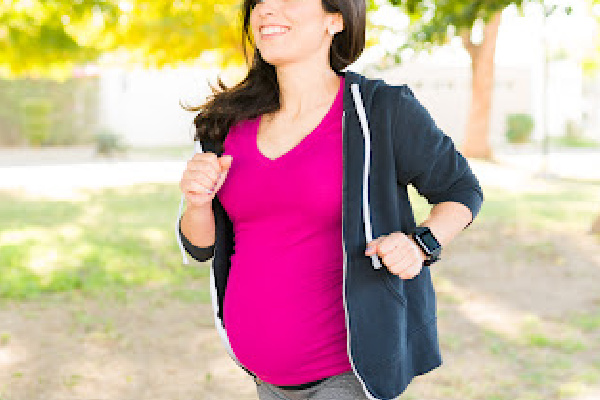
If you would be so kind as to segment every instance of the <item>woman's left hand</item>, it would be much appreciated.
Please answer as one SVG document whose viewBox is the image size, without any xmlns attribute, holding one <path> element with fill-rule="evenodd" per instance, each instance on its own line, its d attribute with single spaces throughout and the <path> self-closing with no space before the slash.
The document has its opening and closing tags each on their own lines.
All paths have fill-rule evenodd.
<svg viewBox="0 0 600 400">
<path fill-rule="evenodd" d="M 376 254 L 380 256 L 384 264 L 389 271 L 403 279 L 411 279 L 419 274 L 426 256 L 422 249 L 416 244 L 412 238 L 402 232 L 393 232 L 387 235 L 383 235 L 368 243 L 365 255 L 369 256 Z"/>
</svg>

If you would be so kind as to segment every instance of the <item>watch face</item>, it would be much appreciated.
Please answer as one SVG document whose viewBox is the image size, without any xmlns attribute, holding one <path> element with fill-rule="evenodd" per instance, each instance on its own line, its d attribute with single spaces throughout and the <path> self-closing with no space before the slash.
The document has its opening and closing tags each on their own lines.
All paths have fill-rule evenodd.
<svg viewBox="0 0 600 400">
<path fill-rule="evenodd" d="M 436 249 L 439 245 L 434 237 L 428 232 L 426 232 L 426 233 L 420 236 L 423 242 L 427 247 L 428 248 L 432 250 L 432 251 Z"/>
</svg>

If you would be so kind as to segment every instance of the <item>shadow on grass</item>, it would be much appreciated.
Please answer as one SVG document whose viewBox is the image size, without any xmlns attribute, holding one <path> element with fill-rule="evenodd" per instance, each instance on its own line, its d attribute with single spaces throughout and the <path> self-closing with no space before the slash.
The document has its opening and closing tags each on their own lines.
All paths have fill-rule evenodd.
<svg viewBox="0 0 600 400">
<path fill-rule="evenodd" d="M 45 292 L 58 292 L 71 290 L 94 291 L 110 287 L 126 287 L 130 285 L 165 284 L 181 282 L 191 278 L 208 276 L 206 269 L 182 265 L 175 235 L 175 224 L 179 199 L 179 191 L 175 184 L 142 184 L 129 187 L 85 192 L 87 201 L 66 201 L 32 200 L 5 193 L 0 194 L 0 280 L 0 298 L 24 299 L 36 297 Z"/>
<path fill-rule="evenodd" d="M 600 297 L 596 288 L 600 278 L 600 238 L 586 233 L 600 210 L 600 186 L 589 182 L 562 182 L 545 193 L 538 193 L 524 189 L 518 193 L 484 187 L 485 200 L 477 220 L 444 250 L 446 257 L 431 269 L 438 298 L 440 337 L 445 367 L 415 380 L 402 398 L 411 399 L 429 398 L 502 400 L 581 399 L 600 394 Z M 426 217 L 429 207 L 424 199 L 417 197 L 414 191 L 410 194 L 418 222 Z"/>
</svg>

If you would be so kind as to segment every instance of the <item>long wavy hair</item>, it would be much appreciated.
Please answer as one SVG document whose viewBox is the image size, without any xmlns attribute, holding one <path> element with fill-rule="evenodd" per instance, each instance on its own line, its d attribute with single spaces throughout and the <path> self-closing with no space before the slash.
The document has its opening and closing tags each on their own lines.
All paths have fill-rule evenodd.
<svg viewBox="0 0 600 400">
<path fill-rule="evenodd" d="M 248 42 L 253 53 L 251 65 L 245 78 L 237 84 L 228 88 L 218 75 L 217 82 L 220 90 L 208 83 L 212 93 L 204 104 L 196 107 L 182 107 L 188 111 L 199 112 L 193 121 L 196 128 L 195 140 L 207 140 L 214 143 L 219 154 L 223 151 L 222 146 L 230 127 L 239 121 L 254 118 L 264 113 L 270 113 L 280 109 L 280 90 L 275 67 L 263 59 L 250 35 L 250 14 L 256 0 L 244 0 L 239 13 L 243 22 L 241 35 L 243 52 L 246 65 L 249 65 L 247 45 Z M 341 13 L 345 29 L 335 34 L 330 49 L 330 66 L 340 76 L 341 71 L 356 60 L 364 50 L 366 25 L 366 0 L 322 0 L 323 9 L 328 13 Z"/>
</svg>

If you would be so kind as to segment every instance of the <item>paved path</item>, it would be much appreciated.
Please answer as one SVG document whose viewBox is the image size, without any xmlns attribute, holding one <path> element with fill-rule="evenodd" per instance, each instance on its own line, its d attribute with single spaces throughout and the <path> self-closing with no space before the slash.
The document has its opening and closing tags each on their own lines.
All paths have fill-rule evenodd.
<svg viewBox="0 0 600 400">
<path fill-rule="evenodd" d="M 115 159 L 102 159 L 80 149 L 80 151 L 49 152 L 33 152 L 7 157 L 7 150 L 0 151 L 0 190 L 15 190 L 29 194 L 62 198 L 75 196 L 78 189 L 126 186 L 138 183 L 178 183 L 185 168 L 186 159 L 167 159 L 157 160 L 142 156 L 128 156 Z M 470 164 L 481 182 L 486 185 L 500 186 L 509 190 L 517 190 L 525 185 L 543 184 L 545 180 L 540 178 L 544 163 L 544 157 L 531 151 L 515 152 L 507 152 L 497 151 L 495 155 L 497 162 L 493 163 L 470 159 Z M 580 150 L 553 152 L 546 159 L 546 172 L 555 177 L 586 180 L 600 183 L 600 151 Z"/>
<path fill-rule="evenodd" d="M 538 176 L 546 173 L 556 177 L 575 179 L 588 180 L 600 182 L 600 149 L 577 148 L 556 150 L 551 150 L 547 156 L 543 155 L 540 149 L 531 147 L 525 148 L 521 151 L 514 149 L 500 149 L 495 151 L 495 157 L 504 167 L 520 169 L 524 172 Z"/>
<path fill-rule="evenodd" d="M 0 190 L 18 191 L 30 195 L 38 195 L 43 197 L 64 198 L 76 197 L 77 193 L 82 189 L 97 189 L 107 187 L 114 187 L 127 186 L 139 183 L 178 183 L 185 168 L 185 161 L 166 161 L 132 161 L 81 163 L 64 165 L 0 167 Z"/>
</svg>

